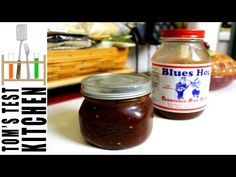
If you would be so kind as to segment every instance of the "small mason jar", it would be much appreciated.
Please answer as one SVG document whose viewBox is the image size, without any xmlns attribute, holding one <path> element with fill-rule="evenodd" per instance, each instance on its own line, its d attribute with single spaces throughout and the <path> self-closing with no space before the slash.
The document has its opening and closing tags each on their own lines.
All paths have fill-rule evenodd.
<svg viewBox="0 0 236 177">
<path fill-rule="evenodd" d="M 211 71 L 211 61 L 206 49 L 203 44 L 204 32 L 203 30 L 193 29 L 177 29 L 173 30 L 165 30 L 161 31 L 162 43 L 152 58 L 152 77 L 153 91 L 152 96 L 154 104 L 155 112 L 162 117 L 173 119 L 189 119 L 194 118 L 201 114 L 205 108 L 207 103 L 207 98 L 209 90 Z"/>
<path fill-rule="evenodd" d="M 98 147 L 106 149 L 123 149 L 138 145 L 145 141 L 151 133 L 153 121 L 153 105 L 150 97 L 151 89 L 151 81 L 148 76 L 135 74 L 109 74 L 107 75 L 99 75 L 86 78 L 81 83 L 81 92 L 85 98 L 80 108 L 79 113 L 80 128 L 82 135 L 86 140 L 88 142 Z"/>
</svg>

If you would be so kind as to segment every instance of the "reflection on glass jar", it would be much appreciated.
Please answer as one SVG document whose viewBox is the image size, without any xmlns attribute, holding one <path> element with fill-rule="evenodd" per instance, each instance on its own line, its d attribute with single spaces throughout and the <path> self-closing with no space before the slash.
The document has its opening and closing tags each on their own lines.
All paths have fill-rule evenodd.
<svg viewBox="0 0 236 177">
<path fill-rule="evenodd" d="M 112 75 L 106 75 L 91 77 L 82 81 L 82 87 L 81 91 L 85 98 L 81 106 L 79 113 L 79 117 L 81 132 L 83 136 L 88 142 L 101 148 L 110 149 L 122 149 L 131 147 L 140 144 L 146 140 L 150 134 L 152 129 L 153 107 L 152 101 L 150 97 L 151 87 L 151 82 L 149 78 L 143 75 L 127 74 L 114 74 Z"/>
</svg>

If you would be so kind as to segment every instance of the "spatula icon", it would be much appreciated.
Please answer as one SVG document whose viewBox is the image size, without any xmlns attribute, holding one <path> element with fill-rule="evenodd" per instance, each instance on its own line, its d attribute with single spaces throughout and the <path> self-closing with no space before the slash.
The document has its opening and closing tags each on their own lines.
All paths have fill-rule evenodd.
<svg viewBox="0 0 236 177">
<path fill-rule="evenodd" d="M 21 75 L 21 50 L 22 44 L 24 40 L 27 40 L 27 25 L 23 24 L 20 24 L 16 26 L 16 40 L 20 41 L 19 52 L 17 66 L 16 78 L 19 79 L 20 79 Z"/>
</svg>

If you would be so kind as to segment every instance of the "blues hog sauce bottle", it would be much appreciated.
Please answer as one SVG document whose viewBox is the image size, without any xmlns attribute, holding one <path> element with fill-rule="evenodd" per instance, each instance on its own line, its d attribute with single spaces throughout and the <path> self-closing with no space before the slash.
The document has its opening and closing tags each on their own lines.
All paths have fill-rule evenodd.
<svg viewBox="0 0 236 177">
<path fill-rule="evenodd" d="M 165 30 L 161 31 L 162 43 L 152 58 L 152 81 L 153 89 L 152 96 L 154 104 L 154 112 L 160 116 L 171 119 L 189 119 L 194 118 L 201 114 L 205 108 L 207 103 L 207 97 L 209 90 L 211 70 L 211 65 L 210 58 L 203 43 L 204 31 L 195 29 L 175 29 L 173 30 Z"/>
</svg>

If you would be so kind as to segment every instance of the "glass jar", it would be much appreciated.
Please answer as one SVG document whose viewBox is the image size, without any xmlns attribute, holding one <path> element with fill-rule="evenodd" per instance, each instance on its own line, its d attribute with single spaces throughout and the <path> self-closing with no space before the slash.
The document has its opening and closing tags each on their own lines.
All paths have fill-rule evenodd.
<svg viewBox="0 0 236 177">
<path fill-rule="evenodd" d="M 211 70 L 211 65 L 210 58 L 203 43 L 204 31 L 195 29 L 175 29 L 173 30 L 163 30 L 161 33 L 162 39 L 162 43 L 152 58 L 152 77 L 153 91 L 152 96 L 154 104 L 154 110 L 159 116 L 172 119 L 189 119 L 194 118 L 201 114 L 206 107 L 207 97 L 209 90 Z"/>
<path fill-rule="evenodd" d="M 123 149 L 138 145 L 145 141 L 150 134 L 152 129 L 153 115 L 153 105 L 150 96 L 152 87 L 151 84 L 151 80 L 148 76 L 133 74 L 109 74 L 107 75 L 99 75 L 86 78 L 81 83 L 81 92 L 85 97 L 85 98 L 80 108 L 79 113 L 80 128 L 83 137 L 90 143 L 101 148 L 108 149 Z"/>
</svg>

